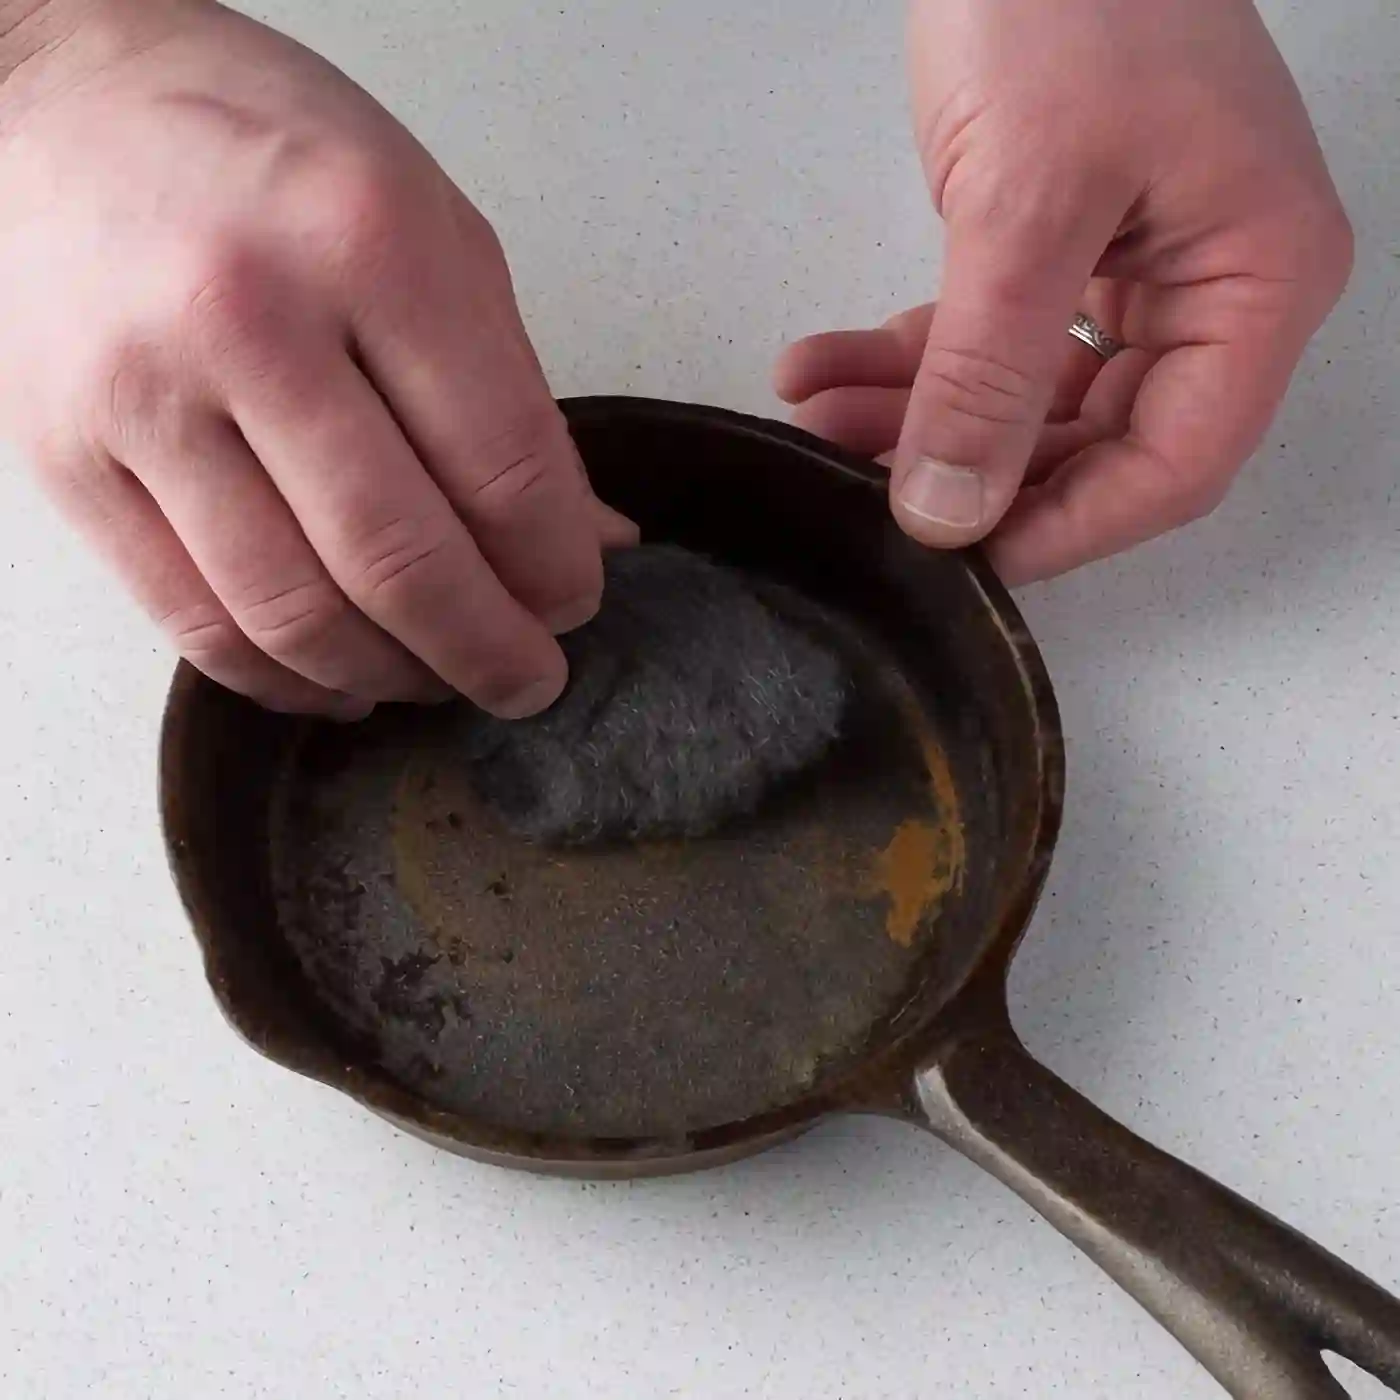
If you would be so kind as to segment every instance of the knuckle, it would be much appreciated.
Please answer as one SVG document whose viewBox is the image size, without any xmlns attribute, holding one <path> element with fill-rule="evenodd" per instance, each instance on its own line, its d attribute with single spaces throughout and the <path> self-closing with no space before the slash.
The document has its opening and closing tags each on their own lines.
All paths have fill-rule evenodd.
<svg viewBox="0 0 1400 1400">
<path fill-rule="evenodd" d="M 180 655 L 202 670 L 215 674 L 245 656 L 251 644 L 228 615 L 212 604 L 179 605 L 158 618 L 158 622 L 167 631 Z"/>
<path fill-rule="evenodd" d="M 1150 442 L 1133 438 L 1132 442 L 1136 472 L 1144 502 L 1150 505 L 1156 532 L 1167 532 L 1192 524 L 1210 515 L 1223 504 L 1233 484 L 1233 474 L 1198 470 L 1173 460 Z"/>
<path fill-rule="evenodd" d="M 419 520 L 408 517 L 392 517 L 363 532 L 349 550 L 346 566 L 346 587 L 351 596 L 362 600 L 373 612 L 391 608 L 402 595 L 417 591 L 437 570 L 446 554 L 448 543 L 442 535 Z"/>
<path fill-rule="evenodd" d="M 32 455 L 36 476 L 46 493 L 76 519 L 91 524 L 104 533 L 110 531 L 113 492 L 120 490 L 125 472 L 105 450 L 66 432 L 60 437 L 52 434 L 36 442 Z"/>
<path fill-rule="evenodd" d="M 329 581 L 317 579 L 268 593 L 256 594 L 234 608 L 244 632 L 254 645 L 274 659 L 285 662 L 326 651 L 344 627 L 352 612 L 349 601 Z"/>
<path fill-rule="evenodd" d="M 1066 127 L 1066 105 L 1046 99 L 1040 107 L 1028 107 L 1012 120 L 1000 119 L 986 133 L 969 130 L 943 158 L 937 200 L 948 223 L 971 238 L 993 241 L 999 245 L 1034 248 L 1050 241 L 1061 242 L 1083 224 L 1086 211 L 1131 204 L 1134 188 L 1120 153 L 1121 135 L 1087 123 Z M 1004 266 L 993 273 L 1009 295 L 1039 296 L 1043 291 L 1043 267 L 1033 258 L 1003 259 Z M 974 138 L 1003 153 L 995 160 L 974 159 Z M 1047 148 L 1043 134 L 1049 129 L 1057 133 L 1053 148 Z"/>
<path fill-rule="evenodd" d="M 400 177 L 383 161 L 351 152 L 328 159 L 315 183 L 317 207 L 332 260 L 349 272 L 372 274 L 383 266 L 396 237 L 404 201 Z"/>
<path fill-rule="evenodd" d="M 1351 220 L 1339 200 L 1333 200 L 1316 217 L 1312 251 L 1320 281 L 1324 284 L 1331 302 L 1339 298 L 1351 277 L 1356 258 L 1356 235 Z"/>
<path fill-rule="evenodd" d="M 155 446 L 159 445 L 158 460 L 199 461 L 207 448 L 210 428 L 210 410 L 201 403 L 189 376 L 173 363 L 163 348 L 135 335 L 118 338 L 96 352 L 80 398 L 76 425 L 82 440 L 132 465 L 132 471 L 144 480 Z"/>
<path fill-rule="evenodd" d="M 510 514 L 555 479 L 567 445 L 567 431 L 557 410 L 550 408 L 520 416 L 501 426 L 475 445 L 468 455 L 468 509 L 472 514 L 490 516 Z"/>
<path fill-rule="evenodd" d="M 85 432 L 100 442 L 111 436 L 123 448 L 158 431 L 178 413 L 181 395 L 160 351 L 147 339 L 127 333 L 94 348 L 84 377 L 89 387 L 83 396 L 87 406 Z"/>
<path fill-rule="evenodd" d="M 931 345 L 920 370 L 921 390 L 928 393 L 950 412 L 1000 428 L 1024 427 L 1035 423 L 1044 410 L 1044 392 L 1032 377 L 1015 366 L 979 351 Z"/>
<path fill-rule="evenodd" d="M 507 261 L 504 247 L 498 234 L 488 219 L 473 205 L 464 201 L 453 203 L 456 229 L 466 248 L 478 258 L 482 265 L 493 267 L 506 274 Z"/>
<path fill-rule="evenodd" d="M 1272 243 L 1283 275 L 1300 289 L 1311 310 L 1315 301 L 1324 315 L 1339 298 L 1351 276 L 1356 256 L 1356 236 L 1350 219 L 1336 192 L 1307 189 L 1288 191 L 1269 207 L 1265 248 Z"/>
<path fill-rule="evenodd" d="M 272 301 L 269 286 L 269 270 L 260 257 L 234 239 L 216 239 L 189 254 L 174 280 L 172 321 L 177 332 L 202 349 L 221 355 L 257 339 L 264 327 Z"/>
</svg>

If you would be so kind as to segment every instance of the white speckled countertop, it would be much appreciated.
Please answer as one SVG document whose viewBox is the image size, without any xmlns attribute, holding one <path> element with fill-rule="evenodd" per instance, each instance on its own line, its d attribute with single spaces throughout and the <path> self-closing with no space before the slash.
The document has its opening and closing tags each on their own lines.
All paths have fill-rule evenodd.
<svg viewBox="0 0 1400 1400">
<path fill-rule="evenodd" d="M 168 658 L 14 470 L 0 474 L 0 718 L 0 1393 L 18 1400 L 470 1396 L 851 1400 L 1048 1396 L 1204 1400 L 1220 1393 L 1135 1306 L 991 1180 L 918 1134 L 881 1122 L 845 1121 L 735 1170 L 668 1182 L 594 1188 L 508 1175 L 437 1154 L 244 1050 L 216 1015 L 164 869 L 153 804 L 153 747 Z M 1013 978 L 1018 1023 L 1035 1051 L 1113 1113 L 1298 1225 L 1394 1290 L 1400 1288 L 1400 179 L 1400 25 L 1391 0 L 1265 6 L 1304 87 L 1360 231 L 1360 265 L 1351 293 L 1313 351 L 1266 451 L 1218 517 L 1188 533 L 1024 599 L 1060 688 L 1071 753 L 1071 806 L 1050 893 Z M 771 353 L 788 334 L 879 318 L 932 287 L 937 240 L 904 135 L 897 5 L 858 0 L 587 0 L 535 14 L 510 0 L 281 0 L 261 12 L 338 60 L 408 121 L 497 221 L 558 391 L 636 391 L 772 412 L 765 376 Z"/>
</svg>

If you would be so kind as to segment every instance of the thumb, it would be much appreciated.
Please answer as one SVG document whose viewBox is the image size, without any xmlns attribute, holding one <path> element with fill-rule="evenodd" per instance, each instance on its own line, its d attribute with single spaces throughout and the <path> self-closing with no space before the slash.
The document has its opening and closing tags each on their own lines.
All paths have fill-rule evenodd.
<svg viewBox="0 0 1400 1400">
<path fill-rule="evenodd" d="M 911 395 L 891 476 L 891 505 L 901 527 L 918 541 L 937 547 L 957 547 L 977 542 L 993 529 L 1014 500 L 1054 399 L 1056 382 L 1072 349 L 1069 328 L 1093 271 L 1118 227 L 1118 210 L 1096 214 L 1083 202 L 1057 196 L 1062 213 L 1048 216 L 1030 200 L 1013 212 L 999 206 L 988 216 L 962 220 L 949 213 L 944 283 Z"/>
</svg>

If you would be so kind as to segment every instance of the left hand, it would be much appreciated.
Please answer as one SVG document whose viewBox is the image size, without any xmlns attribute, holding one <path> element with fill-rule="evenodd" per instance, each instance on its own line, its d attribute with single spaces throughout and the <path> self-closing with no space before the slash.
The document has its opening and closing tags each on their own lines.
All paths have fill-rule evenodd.
<svg viewBox="0 0 1400 1400">
<path fill-rule="evenodd" d="M 893 513 L 906 532 L 929 546 L 955 547 L 986 539 L 993 565 L 1012 585 L 1047 577 L 1137 544 L 1211 511 L 1263 437 L 1308 341 L 1339 298 L 1351 267 L 1351 232 L 1298 93 L 1251 0 L 925 0 L 913 0 L 910 55 L 918 147 L 934 201 L 948 228 L 941 302 L 903 313 L 878 330 L 819 334 L 790 347 L 777 368 L 777 388 L 802 426 L 869 455 L 890 454 Z M 1067 335 L 1075 311 L 1086 311 L 1128 348 L 1108 364 Z"/>
</svg>

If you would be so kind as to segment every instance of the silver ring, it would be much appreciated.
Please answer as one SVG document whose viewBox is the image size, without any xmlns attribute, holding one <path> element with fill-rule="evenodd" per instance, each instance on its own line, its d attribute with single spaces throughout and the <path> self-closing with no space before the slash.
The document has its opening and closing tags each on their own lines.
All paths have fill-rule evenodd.
<svg viewBox="0 0 1400 1400">
<path fill-rule="evenodd" d="M 1092 318 L 1086 314 L 1078 313 L 1069 329 L 1069 334 L 1093 350 L 1105 361 L 1111 360 L 1124 348 L 1121 342 L 1111 336 Z"/>
</svg>

